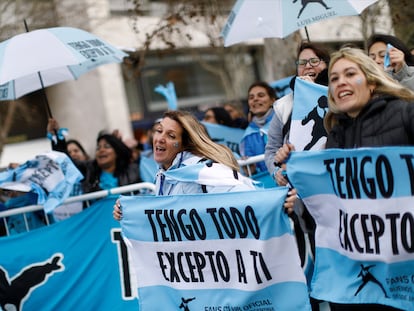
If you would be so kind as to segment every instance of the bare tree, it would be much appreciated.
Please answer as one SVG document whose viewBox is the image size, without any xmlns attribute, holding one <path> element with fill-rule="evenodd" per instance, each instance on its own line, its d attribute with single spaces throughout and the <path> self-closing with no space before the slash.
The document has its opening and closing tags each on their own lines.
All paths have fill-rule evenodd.
<svg viewBox="0 0 414 311">
<path fill-rule="evenodd" d="M 414 46 L 414 4 L 412 0 L 387 0 L 390 7 L 392 20 L 395 31 L 396 36 L 406 43 L 408 47 L 413 48 Z"/>
<path fill-rule="evenodd" d="M 249 71 L 254 53 L 248 45 L 240 44 L 224 48 L 220 34 L 223 28 L 232 5 L 235 1 L 211 0 L 185 0 L 181 1 L 165 0 L 167 10 L 160 18 L 158 24 L 152 31 L 145 34 L 145 41 L 141 49 L 132 55 L 132 64 L 137 76 L 145 64 L 146 54 L 152 49 L 155 42 L 163 42 L 168 51 L 183 46 L 190 47 L 193 39 L 193 29 L 202 32 L 208 39 L 208 46 L 220 60 L 216 66 L 206 61 L 201 56 L 200 49 L 190 49 L 194 60 L 198 61 L 203 68 L 219 78 L 228 99 L 240 98 L 245 94 L 247 86 L 251 81 L 246 73 Z M 144 2 L 128 0 L 135 4 L 131 14 L 137 25 L 140 17 L 146 15 Z M 292 68 L 287 69 L 281 65 L 275 72 L 269 67 L 269 72 L 277 73 L 277 77 L 283 77 L 291 74 Z M 286 49 L 295 39 L 291 37 L 281 43 L 274 52 L 279 52 Z M 135 31 L 139 33 L 140 29 L 136 26 Z M 280 61 L 289 62 L 284 57 Z M 266 74 L 269 78 L 275 76 Z M 273 51 L 271 44 L 267 43 Z"/>
</svg>

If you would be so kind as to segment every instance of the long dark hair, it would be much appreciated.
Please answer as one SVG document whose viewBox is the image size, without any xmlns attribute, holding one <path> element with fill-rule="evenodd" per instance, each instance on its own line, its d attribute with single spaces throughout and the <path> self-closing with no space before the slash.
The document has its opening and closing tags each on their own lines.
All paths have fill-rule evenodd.
<svg viewBox="0 0 414 311">
<path fill-rule="evenodd" d="M 97 141 L 97 145 L 103 138 L 113 148 L 116 154 L 116 166 L 114 176 L 119 176 L 126 171 L 131 162 L 132 152 L 122 141 L 113 135 L 109 134 L 103 134 L 98 136 Z"/>
<path fill-rule="evenodd" d="M 373 44 L 378 42 L 382 42 L 386 44 L 390 44 L 399 50 L 401 50 L 404 54 L 404 59 L 407 65 L 410 66 L 414 66 L 414 57 L 411 53 L 409 48 L 403 43 L 403 41 L 396 37 L 391 35 L 381 34 L 374 34 L 368 39 L 367 44 L 368 51 L 370 49 Z"/>
<path fill-rule="evenodd" d="M 87 160 L 90 158 L 87 152 L 86 152 L 84 148 L 78 140 L 73 139 L 69 139 L 68 141 L 67 139 L 66 145 L 68 146 L 69 144 L 73 144 L 77 146 L 81 151 L 84 155 Z"/>
<path fill-rule="evenodd" d="M 214 114 L 216 120 L 218 124 L 224 125 L 227 126 L 232 127 L 234 126 L 233 121 L 229 113 L 222 107 L 213 107 L 208 109 L 209 110 L 211 110 Z"/>
</svg>

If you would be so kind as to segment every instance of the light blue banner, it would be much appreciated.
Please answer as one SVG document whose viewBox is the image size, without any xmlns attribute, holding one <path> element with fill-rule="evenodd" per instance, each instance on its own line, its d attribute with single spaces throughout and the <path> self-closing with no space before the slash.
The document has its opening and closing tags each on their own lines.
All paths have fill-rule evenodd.
<svg viewBox="0 0 414 311">
<path fill-rule="evenodd" d="M 287 163 L 287 171 L 290 182 L 297 190 L 316 222 L 316 252 L 315 269 L 311 286 L 313 297 L 333 302 L 358 304 L 363 303 L 374 303 L 386 305 L 405 310 L 412 310 L 414 300 L 414 275 L 413 271 L 414 261 L 414 214 L 413 210 L 414 200 L 414 147 L 384 147 L 383 148 L 337 149 L 318 151 L 294 152 Z"/>
<path fill-rule="evenodd" d="M 324 148 L 327 134 L 323 123 L 323 119 L 328 110 L 328 99 L 327 97 L 328 87 L 314 83 L 298 78 L 295 81 L 294 102 L 292 112 L 292 116 L 289 141 L 295 146 L 295 150 L 319 150 Z"/>
<path fill-rule="evenodd" d="M 64 221 L 26 233 L 0 238 L 0 309 L 9 310 L 8 307 L 13 307 L 17 310 L 67 311 L 80 310 L 120 311 L 133 310 L 138 310 L 138 302 L 134 293 L 135 287 L 131 285 L 127 249 L 122 239 L 119 224 L 112 217 L 113 199 L 105 199 L 94 204 L 84 211 Z"/>
<path fill-rule="evenodd" d="M 190 310 L 310 310 L 306 280 L 300 265 L 300 260 L 288 217 L 282 208 L 288 188 L 280 187 L 267 190 L 194 195 L 121 197 L 121 204 L 123 209 L 122 230 L 132 257 L 136 273 L 140 300 L 140 310 L 145 311 L 185 309 Z"/>
</svg>

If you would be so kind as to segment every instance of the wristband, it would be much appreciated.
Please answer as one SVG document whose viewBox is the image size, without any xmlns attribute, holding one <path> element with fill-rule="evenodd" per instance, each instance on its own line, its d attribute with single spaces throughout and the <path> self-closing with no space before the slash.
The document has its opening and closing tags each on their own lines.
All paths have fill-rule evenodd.
<svg viewBox="0 0 414 311">
<path fill-rule="evenodd" d="M 68 134 L 68 129 L 66 128 L 59 128 L 59 129 L 55 131 L 56 135 L 54 135 L 49 132 L 48 132 L 46 136 L 49 140 L 54 142 L 57 143 L 57 139 L 62 140 L 66 139 L 65 138 Z"/>
<path fill-rule="evenodd" d="M 64 140 L 65 138 L 68 134 L 68 129 L 66 128 L 59 128 L 57 131 L 57 136 L 59 140 Z"/>
<path fill-rule="evenodd" d="M 53 141 L 54 137 L 54 135 L 52 135 L 52 134 L 48 132 L 46 136 L 49 140 Z"/>
</svg>

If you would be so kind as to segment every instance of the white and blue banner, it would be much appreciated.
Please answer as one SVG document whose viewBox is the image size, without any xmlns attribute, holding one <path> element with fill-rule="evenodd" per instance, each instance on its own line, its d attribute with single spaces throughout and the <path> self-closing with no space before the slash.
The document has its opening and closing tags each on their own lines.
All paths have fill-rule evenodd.
<svg viewBox="0 0 414 311">
<path fill-rule="evenodd" d="M 293 152 L 287 164 L 288 177 L 316 221 L 316 253 L 315 268 L 311 286 L 312 296 L 319 299 L 339 303 L 355 304 L 368 303 L 382 304 L 405 310 L 412 310 L 414 301 L 414 153 L 414 147 L 384 147 L 382 148 L 365 148 L 348 150 L 334 149 L 321 151 Z"/>
<path fill-rule="evenodd" d="M 206 122 L 201 122 L 205 127 L 212 140 L 217 143 L 222 144 L 230 148 L 236 155 L 240 155 L 239 145 L 244 134 L 246 130 L 238 128 L 234 128 L 217 124 L 214 124 Z"/>
<path fill-rule="evenodd" d="M 283 205 L 288 189 L 280 187 L 257 191 L 149 197 L 121 197 L 123 216 L 121 222 L 122 232 L 134 263 L 137 279 L 140 307 L 141 311 L 172 310 L 249 310 L 253 311 L 266 310 L 310 310 L 306 280 L 301 268 L 297 248 L 288 217 L 284 211 Z"/>
<path fill-rule="evenodd" d="M 136 297 L 136 286 L 131 285 L 131 271 L 129 266 L 127 249 L 121 236 L 121 230 L 118 222 L 113 219 L 112 214 L 114 199 L 103 199 L 93 205 L 82 212 L 58 223 L 29 232 L 0 238 L 0 310 L 13 310 L 22 311 L 26 310 L 59 311 L 87 310 L 114 311 L 138 310 L 138 301 Z"/>
<path fill-rule="evenodd" d="M 46 213 L 50 212 L 67 198 L 68 198 L 74 185 L 84 177 L 65 153 L 54 151 L 38 155 L 33 159 L 29 160 L 16 168 L 5 171 L 0 174 L 0 187 L 10 186 L 10 182 L 22 187 L 26 186 L 38 195 L 38 204 L 44 205 L 44 209 Z"/>
<path fill-rule="evenodd" d="M 323 123 L 323 119 L 328 110 L 328 101 L 327 94 L 329 89 L 325 86 L 298 78 L 295 81 L 294 102 L 293 106 L 289 141 L 295 146 L 295 150 L 299 151 L 304 150 L 319 150 L 324 148 L 327 134 Z"/>
</svg>

